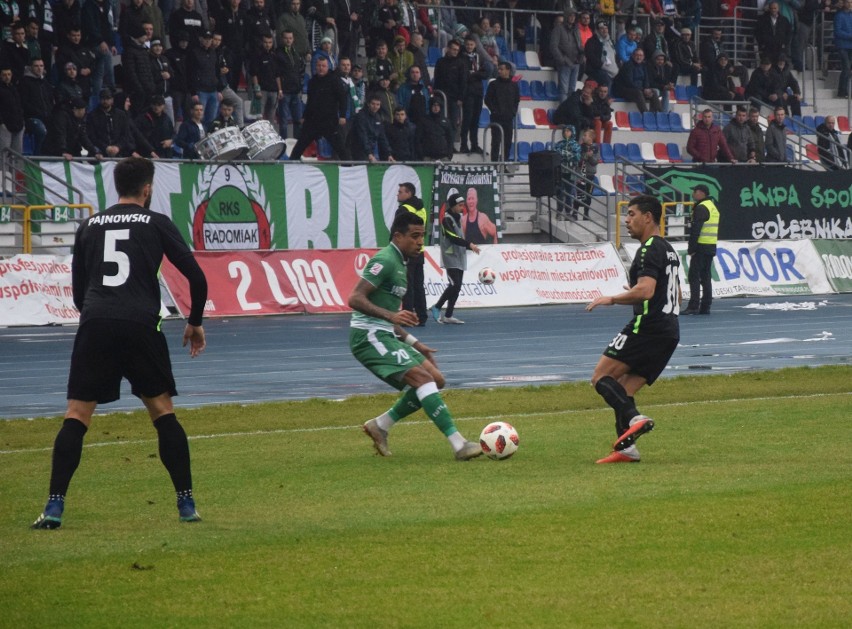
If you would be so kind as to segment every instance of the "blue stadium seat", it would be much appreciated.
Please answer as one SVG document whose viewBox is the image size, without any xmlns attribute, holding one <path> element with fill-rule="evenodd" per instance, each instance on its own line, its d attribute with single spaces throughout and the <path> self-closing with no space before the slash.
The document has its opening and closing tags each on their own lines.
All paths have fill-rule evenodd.
<svg viewBox="0 0 852 629">
<path fill-rule="evenodd" d="M 792 162 L 796 161 L 794 152 L 792 147 L 789 143 L 785 145 L 786 151 L 786 157 L 788 162 Z"/>
<path fill-rule="evenodd" d="M 602 163 L 615 163 L 615 157 L 613 148 L 612 144 L 608 143 L 602 143 L 600 146 L 600 158 Z"/>
<path fill-rule="evenodd" d="M 548 120 L 551 125 L 554 125 L 553 119 L 556 109 L 554 108 L 550 108 L 548 109 L 547 110 L 547 116 Z"/>
<path fill-rule="evenodd" d="M 825 116 L 816 115 L 815 117 L 814 115 L 814 120 L 815 128 L 818 127 L 825 122 Z"/>
<path fill-rule="evenodd" d="M 645 131 L 652 132 L 658 131 L 657 120 L 656 114 L 653 112 L 643 112 L 643 126 Z"/>
<path fill-rule="evenodd" d="M 480 113 L 479 122 L 479 128 L 486 128 L 490 123 L 490 111 L 486 108 L 484 106 Z"/>
<path fill-rule="evenodd" d="M 662 132 L 668 132 L 672 131 L 669 119 L 668 113 L 660 112 L 656 112 L 656 125 L 658 130 Z"/>
<path fill-rule="evenodd" d="M 632 111 L 628 113 L 628 118 L 631 130 L 635 131 L 638 130 L 640 131 L 644 129 L 644 126 L 642 114 L 638 111 Z"/>
<path fill-rule="evenodd" d="M 531 152 L 535 152 L 544 151 L 545 149 L 545 145 L 543 142 L 539 141 L 532 141 L 530 147 L 531 145 Z"/>
<path fill-rule="evenodd" d="M 675 112 L 671 112 L 668 114 L 669 118 L 669 122 L 671 130 L 675 132 L 682 132 L 686 131 L 683 126 L 681 117 L 679 113 Z"/>
<path fill-rule="evenodd" d="M 632 194 L 640 194 L 644 193 L 644 184 L 643 177 L 639 175 L 627 175 L 625 180 L 625 184 L 629 193 Z"/>
<path fill-rule="evenodd" d="M 671 162 L 683 162 L 682 157 L 680 151 L 679 145 L 676 143 L 667 143 L 666 146 L 668 155 Z"/>
<path fill-rule="evenodd" d="M 675 97 L 678 102 L 685 102 L 689 100 L 689 99 L 685 85 L 675 85 Z"/>
<path fill-rule="evenodd" d="M 530 84 L 532 100 L 539 101 L 548 100 L 548 99 L 543 82 L 540 80 L 532 80 Z"/>
<path fill-rule="evenodd" d="M 554 143 L 552 142 L 548 142 L 546 143 L 545 144 L 545 150 L 553 150 L 554 148 Z"/>
<path fill-rule="evenodd" d="M 627 143 L 627 153 L 629 161 L 640 163 L 644 161 L 641 154 L 641 149 L 638 143 Z"/>
<path fill-rule="evenodd" d="M 517 142 L 518 150 L 518 162 L 528 162 L 529 158 L 529 154 L 531 151 L 531 146 L 529 142 L 523 141 Z"/>
<path fill-rule="evenodd" d="M 427 62 L 429 66 L 435 66 L 437 62 L 441 56 L 441 49 L 437 47 L 429 47 L 428 50 Z"/>
<path fill-rule="evenodd" d="M 548 100 L 560 101 L 560 95 L 558 86 L 556 82 L 552 80 L 545 81 L 545 90 Z"/>
<path fill-rule="evenodd" d="M 34 151 L 34 135 L 30 133 L 24 133 L 23 140 L 22 155 L 33 155 Z"/>
<path fill-rule="evenodd" d="M 785 123 L 788 129 L 792 133 L 799 133 L 799 127 L 802 120 L 802 116 L 791 116 L 785 119 Z M 801 130 L 804 131 L 804 129 Z"/>
<path fill-rule="evenodd" d="M 698 86 L 688 85 L 690 86 L 686 86 L 687 100 L 691 101 L 695 97 L 699 95 L 700 90 Z"/>
<path fill-rule="evenodd" d="M 807 127 L 810 127 L 810 129 L 815 129 L 817 125 L 816 125 L 814 117 L 809 115 L 802 116 L 802 124 Z M 810 133 L 809 129 L 804 129 L 803 132 Z"/>
<path fill-rule="evenodd" d="M 597 175 L 593 178 L 595 184 L 592 189 L 592 196 L 606 196 L 606 192 L 600 186 L 600 181 Z"/>
<path fill-rule="evenodd" d="M 509 153 L 503 158 L 507 161 L 514 161 L 515 147 L 516 145 L 513 141 L 510 145 L 509 149 Z"/>
<path fill-rule="evenodd" d="M 613 143 L 613 151 L 615 159 L 622 159 L 629 158 L 626 144 L 622 143 Z"/>
<path fill-rule="evenodd" d="M 520 95 L 520 100 L 531 100 L 532 97 L 531 94 L 530 84 L 528 80 L 521 79 L 518 84 Z"/>
<path fill-rule="evenodd" d="M 331 159 L 333 155 L 332 147 L 328 141 L 324 138 L 319 138 L 317 141 L 317 152 L 318 158 L 323 159 Z"/>
<path fill-rule="evenodd" d="M 529 70 L 526 60 L 525 53 L 522 51 L 514 51 L 512 54 L 512 60 L 515 66 L 515 70 Z"/>
</svg>

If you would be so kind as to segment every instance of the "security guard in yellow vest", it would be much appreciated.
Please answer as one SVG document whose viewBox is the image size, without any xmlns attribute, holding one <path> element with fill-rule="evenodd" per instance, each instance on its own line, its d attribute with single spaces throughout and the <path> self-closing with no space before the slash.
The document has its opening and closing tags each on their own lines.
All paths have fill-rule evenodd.
<svg viewBox="0 0 852 629">
<path fill-rule="evenodd" d="M 715 204 L 709 196 L 710 192 L 706 185 L 701 184 L 693 187 L 693 196 L 694 202 L 688 250 L 689 260 L 688 280 L 690 287 L 690 297 L 687 308 L 679 314 L 685 315 L 700 314 L 709 314 L 712 301 L 712 285 L 711 272 L 713 260 L 716 254 L 720 213 Z"/>
<path fill-rule="evenodd" d="M 424 272 L 424 255 L 422 250 L 418 257 L 407 259 L 407 272 L 408 288 L 403 301 L 403 309 L 413 311 L 417 314 L 419 321 L 418 327 L 425 327 L 428 316 L 426 304 Z M 426 236 L 424 240 L 424 247 L 427 243 L 430 230 L 427 213 L 423 201 L 416 196 L 416 189 L 413 183 L 406 182 L 399 185 L 397 200 L 400 204 L 396 213 L 405 212 L 410 212 L 421 218 L 426 226 Z"/>
</svg>

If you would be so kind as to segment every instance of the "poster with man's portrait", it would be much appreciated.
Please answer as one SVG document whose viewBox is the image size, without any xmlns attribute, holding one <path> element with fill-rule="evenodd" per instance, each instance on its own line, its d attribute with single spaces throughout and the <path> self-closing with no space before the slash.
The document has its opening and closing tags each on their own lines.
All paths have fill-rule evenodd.
<svg viewBox="0 0 852 629">
<path fill-rule="evenodd" d="M 496 172 L 492 166 L 442 166 L 436 168 L 433 186 L 433 242 L 437 242 L 438 234 L 445 210 L 446 200 L 450 194 L 462 194 L 465 198 L 465 210 L 462 217 L 462 228 L 464 237 L 475 244 L 497 244 L 502 237 L 502 226 L 500 200 Z"/>
</svg>

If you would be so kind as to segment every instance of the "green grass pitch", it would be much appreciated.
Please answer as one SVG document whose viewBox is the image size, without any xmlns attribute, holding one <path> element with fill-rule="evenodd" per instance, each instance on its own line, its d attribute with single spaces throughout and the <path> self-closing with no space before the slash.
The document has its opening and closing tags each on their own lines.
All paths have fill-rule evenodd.
<svg viewBox="0 0 852 629">
<path fill-rule="evenodd" d="M 46 498 L 52 441 L 61 419 L 0 421 L 0 627 L 678 627 L 848 627 L 852 621 L 852 460 L 849 437 L 852 390 L 849 366 L 663 380 L 638 395 L 639 410 L 655 418 L 657 429 L 639 441 L 642 463 L 598 466 L 614 436 L 612 414 L 588 384 L 449 392 L 444 396 L 464 435 L 475 438 L 484 425 L 499 418 L 515 425 L 522 441 L 517 455 L 506 461 L 455 462 L 447 442 L 420 412 L 394 428 L 389 439 L 394 457 L 378 459 L 358 425 L 391 405 L 392 395 L 177 411 L 191 439 L 195 492 L 203 523 L 179 524 L 169 477 L 157 458 L 156 433 L 143 413 L 97 416 L 87 436 L 83 460 L 71 486 L 61 530 L 29 531 Z"/>
</svg>

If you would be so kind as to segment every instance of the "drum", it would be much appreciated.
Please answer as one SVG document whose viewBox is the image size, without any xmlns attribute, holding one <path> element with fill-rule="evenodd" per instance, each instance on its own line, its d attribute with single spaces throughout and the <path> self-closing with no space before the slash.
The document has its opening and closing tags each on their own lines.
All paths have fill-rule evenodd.
<svg viewBox="0 0 852 629">
<path fill-rule="evenodd" d="M 232 160 L 243 156 L 248 147 L 238 127 L 225 127 L 209 134 L 196 144 L 196 150 L 202 159 L 209 160 Z"/>
<path fill-rule="evenodd" d="M 284 140 L 269 121 L 263 120 L 252 123 L 245 127 L 242 132 L 244 139 L 248 146 L 248 158 L 252 160 L 275 160 L 279 158 L 286 146 Z"/>
</svg>

